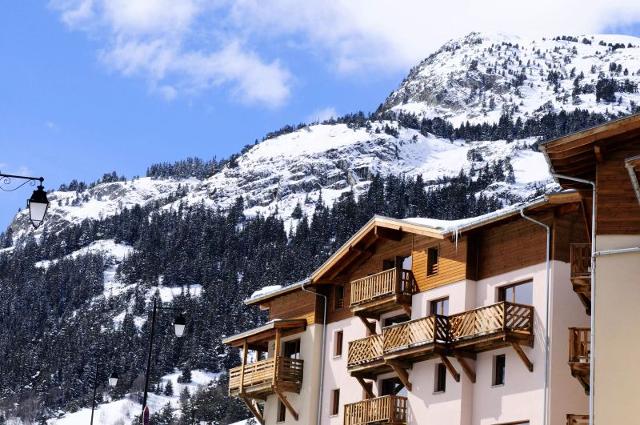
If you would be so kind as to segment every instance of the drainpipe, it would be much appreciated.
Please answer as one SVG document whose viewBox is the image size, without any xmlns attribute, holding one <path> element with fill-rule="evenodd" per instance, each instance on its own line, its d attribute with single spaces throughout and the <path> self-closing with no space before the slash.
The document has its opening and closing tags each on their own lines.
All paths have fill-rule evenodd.
<svg viewBox="0 0 640 425">
<path fill-rule="evenodd" d="M 317 408 L 317 425 L 321 425 L 322 412 L 321 411 L 322 407 L 323 393 L 324 371 L 325 367 L 326 335 L 327 313 L 327 306 L 328 302 L 326 296 L 315 291 L 311 291 L 305 288 L 305 283 L 302 283 L 301 287 L 302 291 L 311 293 L 319 297 L 323 297 L 324 308 L 323 321 L 321 362 L 320 373 L 319 392 Z"/>
<path fill-rule="evenodd" d="M 597 214 L 596 191 L 596 182 L 560 174 L 552 174 L 554 178 L 564 179 L 593 186 L 592 187 L 592 210 L 591 233 L 591 281 L 590 320 L 590 357 L 589 396 L 589 425 L 594 425 L 594 409 L 595 379 L 595 318 L 596 312 L 595 308 L 596 288 L 596 220 Z"/>
<path fill-rule="evenodd" d="M 545 326 L 545 367 L 544 390 L 544 415 L 543 424 L 545 425 L 549 423 L 549 366 L 550 362 L 549 341 L 549 331 L 551 302 L 550 291 L 551 260 L 550 262 L 551 231 L 550 226 L 525 215 L 524 212 L 524 208 L 520 208 L 520 215 L 527 220 L 546 229 L 546 286 L 545 291 L 546 303 Z"/>
</svg>

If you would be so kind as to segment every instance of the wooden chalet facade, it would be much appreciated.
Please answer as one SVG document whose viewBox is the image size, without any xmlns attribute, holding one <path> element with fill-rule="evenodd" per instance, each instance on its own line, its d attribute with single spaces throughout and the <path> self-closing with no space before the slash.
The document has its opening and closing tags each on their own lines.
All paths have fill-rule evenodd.
<svg viewBox="0 0 640 425">
<path fill-rule="evenodd" d="M 448 222 L 420 218 L 403 220 L 375 216 L 304 281 L 247 301 L 268 311 L 270 321 L 264 326 L 224 340 L 242 351 L 242 365 L 230 371 L 230 394 L 243 399 L 261 423 L 348 425 L 441 423 L 467 425 L 529 424 L 574 425 L 588 423 L 592 345 L 590 327 L 592 306 L 602 295 L 593 291 L 592 240 L 592 192 L 586 185 L 559 179 L 565 190 L 523 205 L 473 219 Z M 640 135 L 640 118 L 633 118 L 545 144 L 544 150 L 554 171 L 597 180 L 596 234 L 614 236 L 595 244 L 631 246 L 640 234 L 640 148 L 635 135 Z M 605 325 L 612 300 L 605 297 L 607 303 L 595 312 L 603 311 Z M 640 288 L 627 297 L 640 302 Z M 625 261 L 638 260 L 637 254 L 628 253 Z M 608 280 L 595 273 L 597 283 Z M 608 349 L 619 353 L 620 345 Z"/>
</svg>

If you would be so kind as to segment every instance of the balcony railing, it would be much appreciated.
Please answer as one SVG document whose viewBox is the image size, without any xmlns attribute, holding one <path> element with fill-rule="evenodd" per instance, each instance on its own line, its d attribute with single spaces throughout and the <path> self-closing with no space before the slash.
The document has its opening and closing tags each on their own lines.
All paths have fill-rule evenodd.
<svg viewBox="0 0 640 425">
<path fill-rule="evenodd" d="M 393 325 L 383 329 L 383 349 L 385 355 L 391 353 L 422 345 L 437 343 L 447 344 L 449 340 L 449 322 L 448 317 L 440 315 L 433 315 L 427 317 Z"/>
<path fill-rule="evenodd" d="M 303 360 L 279 356 L 280 357 L 272 358 L 244 365 L 244 372 L 243 366 L 235 367 L 229 371 L 229 393 L 233 395 L 242 393 L 263 392 L 263 391 L 270 392 L 273 386 L 281 386 L 284 390 L 299 391 L 303 375 Z"/>
<path fill-rule="evenodd" d="M 378 334 L 376 335 L 372 335 L 368 337 L 349 342 L 347 367 L 350 368 L 377 361 L 382 359 L 383 353 L 383 334 Z"/>
<path fill-rule="evenodd" d="M 402 270 L 399 274 L 396 268 L 392 268 L 360 279 L 355 280 L 351 282 L 351 307 L 357 306 L 383 297 L 397 295 L 406 295 L 411 296 L 415 291 L 415 282 L 411 270 Z"/>
<path fill-rule="evenodd" d="M 392 424 L 399 425 L 407 423 L 407 398 L 398 396 L 382 396 L 350 404 L 344 405 L 344 425 Z"/>
<path fill-rule="evenodd" d="M 589 422 L 589 415 L 580 415 L 568 414 L 567 417 L 567 425 L 587 425 Z"/>
<path fill-rule="evenodd" d="M 571 278 L 590 278 L 591 268 L 591 243 L 571 243 L 570 248 Z"/>
<path fill-rule="evenodd" d="M 569 362 L 574 363 L 589 363 L 590 359 L 590 328 L 569 328 L 570 337 L 569 358 Z"/>
<path fill-rule="evenodd" d="M 455 344 L 466 340 L 502 332 L 519 333 L 526 335 L 533 335 L 533 328 L 534 310 L 532 306 L 512 303 L 510 302 L 501 302 L 493 305 L 479 308 L 450 316 L 449 317 L 452 343 Z"/>
</svg>

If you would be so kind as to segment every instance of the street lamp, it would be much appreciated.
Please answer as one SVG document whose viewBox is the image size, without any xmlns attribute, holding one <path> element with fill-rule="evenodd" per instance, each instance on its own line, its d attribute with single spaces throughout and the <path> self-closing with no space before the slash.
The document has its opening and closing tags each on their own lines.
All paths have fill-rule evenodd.
<svg viewBox="0 0 640 425">
<path fill-rule="evenodd" d="M 147 363 L 147 366 L 145 374 L 145 383 L 142 407 L 142 414 L 141 419 L 144 424 L 145 417 L 145 411 L 147 416 L 149 415 L 147 405 L 148 389 L 151 370 L 151 364 L 152 350 L 155 333 L 155 327 L 157 311 L 160 310 L 170 310 L 175 312 L 179 312 L 180 308 L 169 307 L 165 307 L 157 303 L 156 299 L 154 299 L 153 306 L 151 328 L 149 340 Z M 184 335 L 186 324 L 186 319 L 180 311 L 174 320 L 174 332 L 176 336 L 180 338 Z"/>
<path fill-rule="evenodd" d="M 114 387 L 116 386 L 118 381 L 118 377 L 117 373 L 113 372 L 110 376 L 108 380 L 109 385 L 110 387 Z"/>
<path fill-rule="evenodd" d="M 29 209 L 29 217 L 32 224 L 36 229 L 42 224 L 47 212 L 49 204 L 43 184 L 44 178 L 42 177 L 35 177 L 6 174 L 0 173 L 0 189 L 4 191 L 14 191 L 21 187 L 26 183 L 38 181 L 40 182 L 36 190 L 33 191 L 31 198 L 27 200 L 27 206 Z M 11 184 L 12 179 L 19 179 L 26 181 L 14 189 L 6 189 L 1 186 Z"/>
<path fill-rule="evenodd" d="M 94 379 L 94 383 L 92 403 L 92 408 L 90 421 L 90 425 L 93 425 L 93 421 L 96 402 L 96 397 L 98 382 L 98 373 L 99 363 L 100 362 L 96 361 L 96 366 Z M 109 386 L 113 387 L 117 386 L 118 376 L 114 371 L 110 376 L 108 380 Z"/>
</svg>

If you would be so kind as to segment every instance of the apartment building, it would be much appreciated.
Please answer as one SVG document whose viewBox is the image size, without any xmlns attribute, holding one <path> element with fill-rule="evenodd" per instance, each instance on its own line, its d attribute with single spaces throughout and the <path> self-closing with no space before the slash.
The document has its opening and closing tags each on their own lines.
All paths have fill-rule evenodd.
<svg viewBox="0 0 640 425">
<path fill-rule="evenodd" d="M 452 221 L 374 217 L 306 280 L 246 301 L 269 312 L 268 324 L 224 340 L 242 351 L 242 365 L 230 371 L 229 393 L 242 398 L 262 424 L 454 424 L 459 425 L 587 424 L 591 393 L 598 424 L 621 423 L 631 416 L 633 385 L 639 371 L 633 360 L 640 352 L 640 345 L 629 337 L 637 323 L 630 313 L 640 300 L 637 247 L 640 243 L 639 150 L 640 118 L 633 117 L 550 142 L 543 147 L 553 171 L 564 176 L 557 179 L 566 190 L 528 203 L 476 218 Z M 591 356 L 591 321 L 598 336 L 594 341 L 596 356 Z M 594 233 L 598 251 L 595 270 L 591 265 Z M 577 178 L 597 180 L 594 192 Z"/>
</svg>

